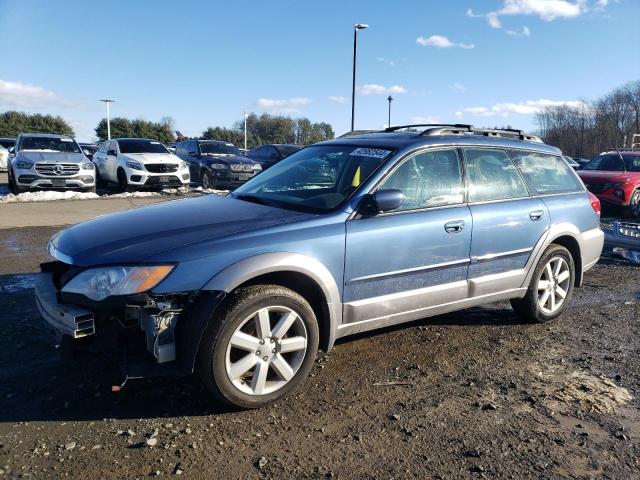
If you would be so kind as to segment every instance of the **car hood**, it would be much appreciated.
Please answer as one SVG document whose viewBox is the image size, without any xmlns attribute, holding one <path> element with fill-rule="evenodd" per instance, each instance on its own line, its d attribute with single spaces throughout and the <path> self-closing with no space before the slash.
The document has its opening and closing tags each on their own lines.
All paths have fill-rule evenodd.
<svg viewBox="0 0 640 480">
<path fill-rule="evenodd" d="M 629 179 L 634 180 L 640 180 L 640 172 L 625 172 L 603 171 L 592 170 L 594 171 L 581 170 L 577 173 L 585 183 L 622 183 Z"/>
<path fill-rule="evenodd" d="M 162 153 L 134 153 L 130 154 L 123 154 L 121 155 L 135 161 L 138 161 L 144 164 L 147 163 L 168 163 L 172 164 L 180 162 L 180 159 L 176 156 L 172 154 Z"/>
<path fill-rule="evenodd" d="M 312 214 L 273 208 L 227 197 L 209 195 L 191 199 L 171 201 L 108 215 L 65 229 L 51 240 L 51 244 L 61 255 L 55 256 L 71 264 L 83 267 L 99 265 L 142 262 L 148 258 L 166 251 L 224 237 L 242 232 L 309 218 Z"/>
<path fill-rule="evenodd" d="M 212 163 L 243 164 L 253 164 L 258 163 L 253 160 L 249 158 L 243 156 L 237 155 L 205 155 L 207 154 L 201 156 L 205 161 L 209 161 Z"/>
<path fill-rule="evenodd" d="M 78 164 L 89 161 L 88 160 L 83 153 L 70 153 L 58 152 L 36 151 L 19 151 L 16 157 L 17 160 L 27 161 L 31 163 L 47 163 L 51 164 L 60 163 L 76 163 Z"/>
</svg>

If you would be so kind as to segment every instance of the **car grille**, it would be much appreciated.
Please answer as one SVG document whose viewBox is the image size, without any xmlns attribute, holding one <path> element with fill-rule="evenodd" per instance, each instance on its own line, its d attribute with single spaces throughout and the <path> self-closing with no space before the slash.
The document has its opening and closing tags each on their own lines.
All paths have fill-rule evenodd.
<svg viewBox="0 0 640 480">
<path fill-rule="evenodd" d="M 230 168 L 233 172 L 249 172 L 253 171 L 253 165 L 249 164 L 232 164 L 231 163 Z"/>
<path fill-rule="evenodd" d="M 613 183 L 602 183 L 598 184 L 586 184 L 588 190 L 595 194 L 602 193 L 606 190 L 607 190 L 614 187 L 616 185 Z"/>
<path fill-rule="evenodd" d="M 152 173 L 172 173 L 178 171 L 178 164 L 145 164 L 146 170 Z"/>
<path fill-rule="evenodd" d="M 77 174 L 81 167 L 77 164 L 47 164 L 39 163 L 35 165 L 35 169 L 40 175 L 49 176 L 71 176 Z"/>
<path fill-rule="evenodd" d="M 640 225 L 638 224 L 619 223 L 618 228 L 618 233 L 622 236 L 633 238 L 640 238 Z"/>
</svg>

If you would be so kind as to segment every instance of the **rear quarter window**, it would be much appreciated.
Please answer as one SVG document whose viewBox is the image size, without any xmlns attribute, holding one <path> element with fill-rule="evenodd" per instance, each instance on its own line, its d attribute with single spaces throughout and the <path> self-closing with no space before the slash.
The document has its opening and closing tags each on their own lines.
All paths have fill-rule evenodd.
<svg viewBox="0 0 640 480">
<path fill-rule="evenodd" d="M 526 151 L 512 150 L 510 153 L 513 158 L 516 165 L 522 174 L 531 192 L 537 195 L 567 193 L 576 192 L 585 190 L 573 170 L 561 157 L 547 154 Z"/>
</svg>

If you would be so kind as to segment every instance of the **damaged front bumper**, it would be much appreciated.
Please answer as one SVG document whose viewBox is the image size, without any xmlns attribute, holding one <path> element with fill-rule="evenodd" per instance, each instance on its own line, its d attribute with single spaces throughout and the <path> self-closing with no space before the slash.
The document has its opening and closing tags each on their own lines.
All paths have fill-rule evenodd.
<svg viewBox="0 0 640 480">
<path fill-rule="evenodd" d="M 41 265 L 43 272 L 38 276 L 35 286 L 36 304 L 42 316 L 59 340 L 69 338 L 71 344 L 82 345 L 85 349 L 111 354 L 118 363 L 125 378 L 139 378 L 166 375 L 187 375 L 193 372 L 201 337 L 206 325 L 224 296 L 224 292 L 190 292 L 167 295 L 156 295 L 148 293 L 122 297 L 112 297 L 100 302 L 93 301 L 79 295 L 62 293 L 59 287 L 65 266 L 56 262 Z"/>
</svg>

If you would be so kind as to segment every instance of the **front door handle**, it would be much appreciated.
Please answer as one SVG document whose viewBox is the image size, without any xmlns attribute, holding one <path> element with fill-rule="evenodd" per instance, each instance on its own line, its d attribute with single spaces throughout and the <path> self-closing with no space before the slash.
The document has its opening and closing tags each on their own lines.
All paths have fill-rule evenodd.
<svg viewBox="0 0 640 480">
<path fill-rule="evenodd" d="M 542 219 L 544 213 L 543 210 L 536 210 L 529 213 L 529 218 L 530 216 L 531 221 L 538 221 Z"/>
<path fill-rule="evenodd" d="M 462 220 L 455 220 L 457 221 L 452 221 L 445 224 L 444 228 L 446 232 L 451 234 L 456 233 L 458 233 L 462 231 L 464 227 L 464 221 Z"/>
</svg>

